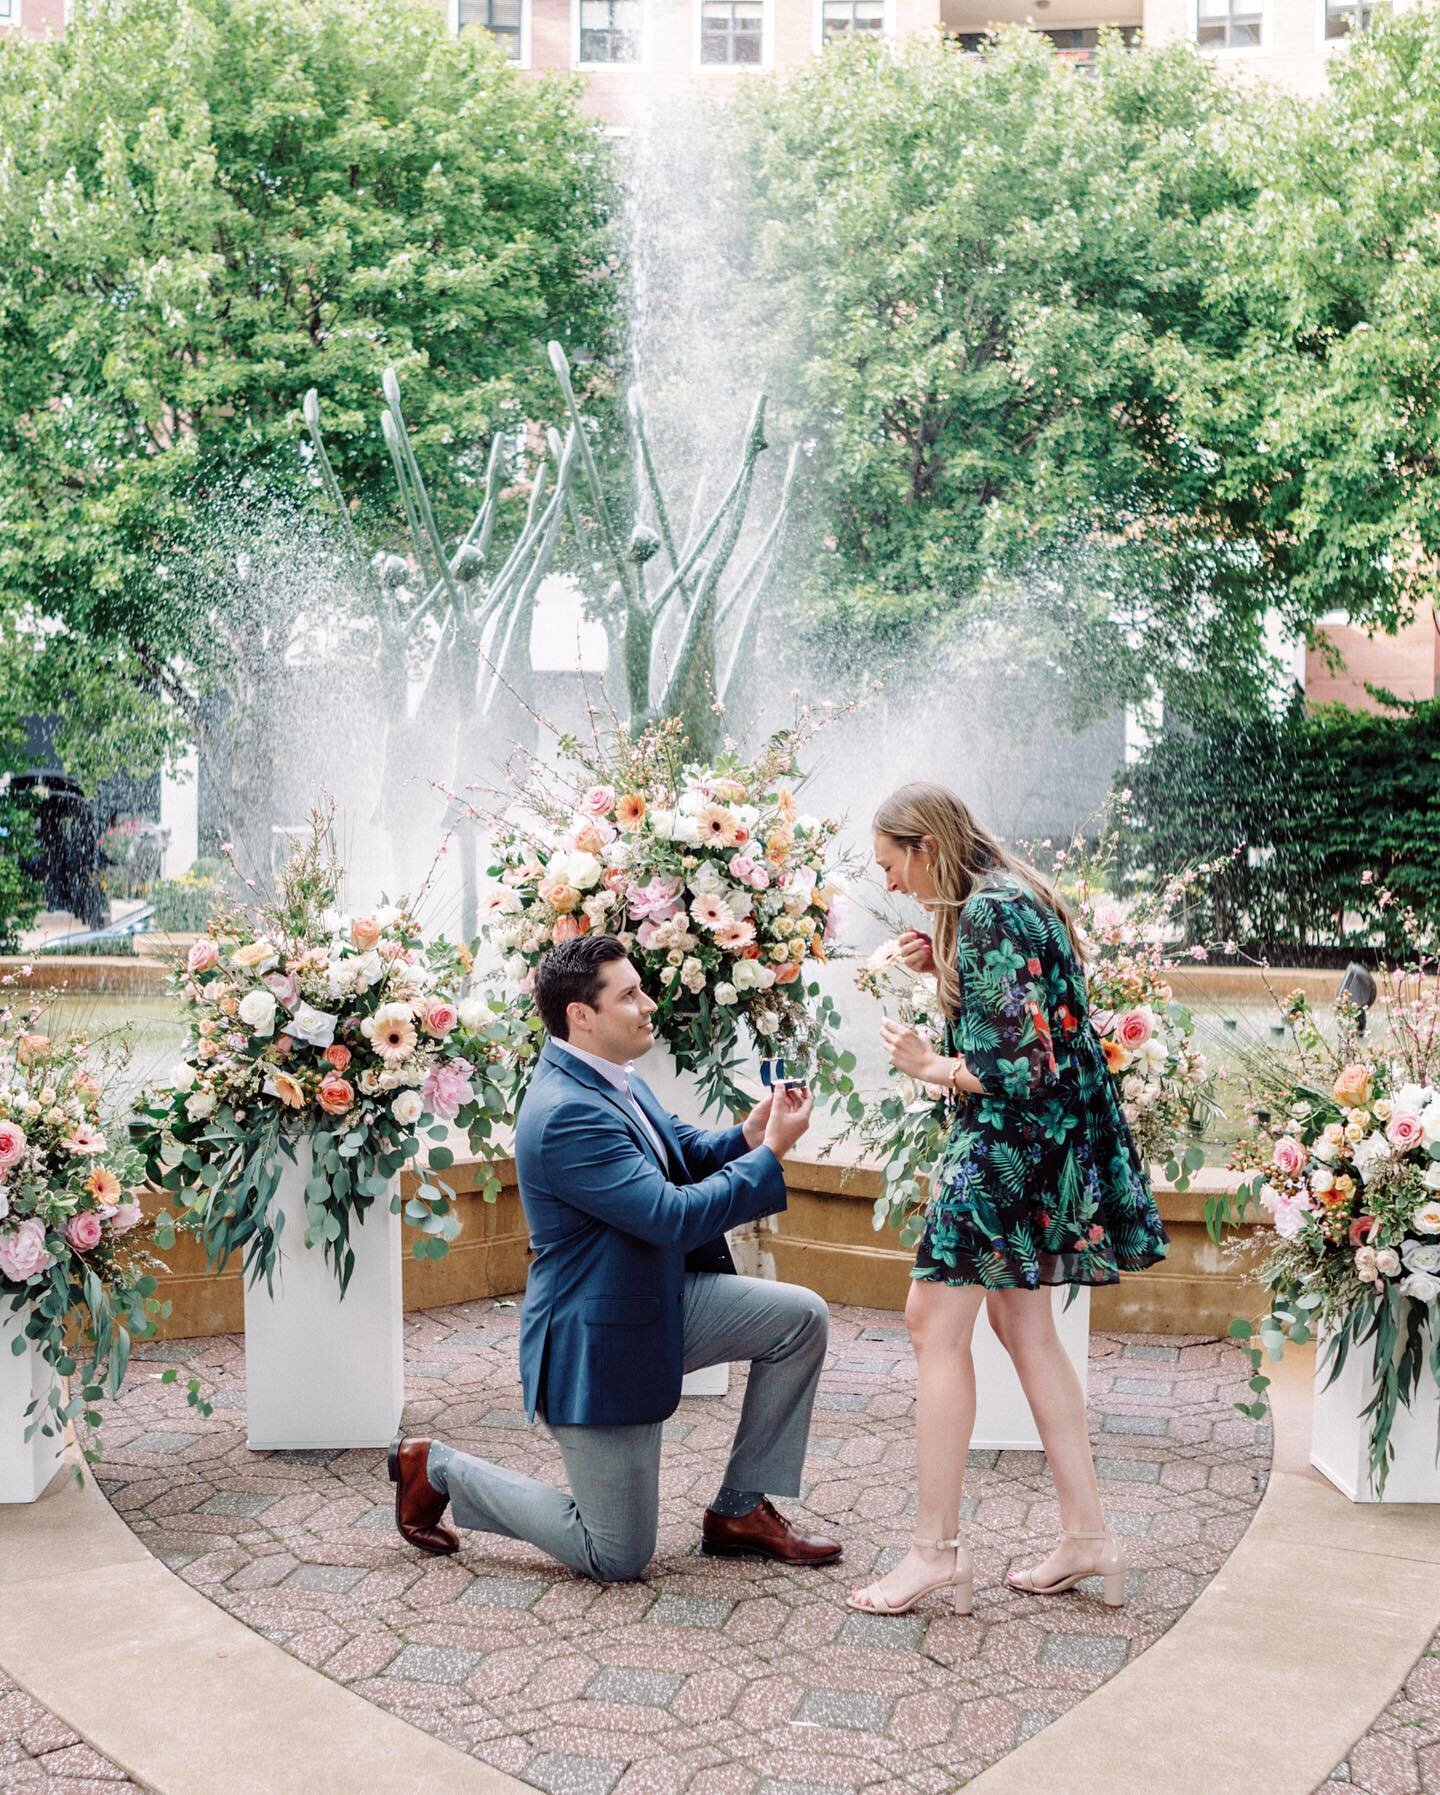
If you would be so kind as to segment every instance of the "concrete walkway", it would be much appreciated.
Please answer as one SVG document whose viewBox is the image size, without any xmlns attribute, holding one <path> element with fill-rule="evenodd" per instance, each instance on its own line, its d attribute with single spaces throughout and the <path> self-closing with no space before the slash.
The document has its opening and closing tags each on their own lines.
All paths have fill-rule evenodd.
<svg viewBox="0 0 1440 1795">
<path fill-rule="evenodd" d="M 1291 1349 L 1271 1374 L 1276 1458 L 1266 1495 L 1244 1539 L 1176 1626 L 1117 1677 L 969 1785 L 976 1795 L 1028 1795 L 1045 1787 L 1081 1795 L 1207 1795 L 1248 1788 L 1274 1795 L 1310 1795 L 1380 1714 L 1440 1625 L 1440 1508 L 1351 1505 L 1307 1462 L 1314 1350 Z"/>
<path fill-rule="evenodd" d="M 1309 1795 L 1381 1713 L 1440 1623 L 1440 1510 L 1353 1507 L 1308 1470 L 1309 1355 L 1294 1352 L 1274 1383 L 1276 1463 L 1264 1500 L 1240 1543 L 1179 1621 L 1124 1668 L 968 1785 L 983 1795 L 1028 1795 L 1042 1787 L 1083 1795 L 1150 1795 L 1162 1785 L 1180 1795 L 1253 1787 L 1274 1795 Z M 422 1787 L 485 1795 L 518 1795 L 526 1786 L 364 1699 L 243 1625 L 153 1559 L 88 1478 L 83 1491 L 64 1478 L 35 1506 L 0 1511 L 0 1670 L 141 1786 L 170 1795 L 387 1795 Z M 1055 1603 L 1057 1623 L 1074 1607 Z"/>
</svg>

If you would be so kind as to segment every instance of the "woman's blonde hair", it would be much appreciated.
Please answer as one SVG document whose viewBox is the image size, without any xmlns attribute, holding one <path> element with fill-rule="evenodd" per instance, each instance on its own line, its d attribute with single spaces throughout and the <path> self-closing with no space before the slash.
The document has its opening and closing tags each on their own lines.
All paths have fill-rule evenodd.
<svg viewBox="0 0 1440 1795">
<path fill-rule="evenodd" d="M 1054 913 L 1065 927 L 1078 965 L 1084 960 L 1074 920 L 1063 899 L 1041 873 L 1011 853 L 977 821 L 962 799 L 945 785 L 919 780 L 896 789 L 878 808 L 871 824 L 874 830 L 892 838 L 909 853 L 920 852 L 927 835 L 934 843 L 927 862 L 937 896 L 934 912 L 933 952 L 942 1008 L 952 1019 L 959 1014 L 961 1001 L 956 955 L 959 912 L 978 885 L 997 869 L 1010 873 Z"/>
</svg>

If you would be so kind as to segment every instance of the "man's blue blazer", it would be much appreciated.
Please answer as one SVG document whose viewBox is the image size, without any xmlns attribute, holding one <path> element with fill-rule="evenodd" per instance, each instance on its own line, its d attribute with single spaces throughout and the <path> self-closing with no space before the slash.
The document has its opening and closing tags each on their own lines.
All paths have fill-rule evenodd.
<svg viewBox="0 0 1440 1795">
<path fill-rule="evenodd" d="M 640 1078 L 631 1073 L 631 1089 L 666 1147 L 666 1166 L 620 1092 L 588 1064 L 546 1042 L 521 1111 L 515 1136 L 518 1179 L 534 1255 L 529 1271 L 520 1332 L 520 1369 L 526 1409 L 560 1425 L 620 1425 L 661 1421 L 677 1408 L 683 1368 L 683 1280 L 686 1271 L 734 1271 L 723 1231 L 786 1206 L 781 1163 L 769 1148 L 748 1149 L 740 1126 L 714 1131 L 693 1128 L 668 1114 Z"/>
</svg>

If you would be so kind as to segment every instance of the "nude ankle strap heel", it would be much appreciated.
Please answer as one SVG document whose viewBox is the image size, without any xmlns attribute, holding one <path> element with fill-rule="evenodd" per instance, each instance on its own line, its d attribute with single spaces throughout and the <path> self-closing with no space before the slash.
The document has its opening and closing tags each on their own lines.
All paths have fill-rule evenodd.
<svg viewBox="0 0 1440 1795">
<path fill-rule="evenodd" d="M 902 1603 L 892 1604 L 876 1590 L 867 1602 L 855 1598 L 868 1592 L 859 1589 L 847 1598 L 847 1606 L 859 1612 L 880 1615 L 897 1615 L 909 1613 L 925 1596 L 949 1587 L 953 1592 L 953 1612 L 958 1616 L 970 1616 L 973 1611 L 973 1565 L 970 1553 L 959 1538 L 934 1539 L 912 1535 L 914 1545 L 934 1550 L 956 1550 L 956 1563 L 951 1574 L 928 1583 Z"/>
<path fill-rule="evenodd" d="M 1027 1593 L 1049 1595 L 1063 1593 L 1074 1588 L 1089 1576 L 1099 1575 L 1102 1580 L 1103 1604 L 1113 1608 L 1123 1607 L 1126 1597 L 1127 1560 L 1114 1536 L 1108 1530 L 1099 1532 L 1061 1529 L 1063 1538 L 1103 1541 L 1097 1563 L 1087 1570 L 1063 1577 L 1052 1584 L 1040 1585 L 1035 1582 L 1033 1571 L 1028 1570 L 1012 1573 L 1009 1580 L 1013 1586 Z"/>
</svg>

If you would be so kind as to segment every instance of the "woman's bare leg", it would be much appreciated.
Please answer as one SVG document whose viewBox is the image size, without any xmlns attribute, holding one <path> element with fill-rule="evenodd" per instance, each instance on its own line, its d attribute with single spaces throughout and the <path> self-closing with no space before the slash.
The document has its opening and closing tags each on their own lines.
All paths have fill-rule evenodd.
<svg viewBox="0 0 1440 1795">
<path fill-rule="evenodd" d="M 916 1355 L 917 1510 L 913 1533 L 925 1539 L 955 1538 L 976 1400 L 970 1337 L 985 1293 L 981 1288 L 916 1281 L 912 1283 L 904 1314 Z M 862 1593 L 874 1590 L 894 1605 L 954 1569 L 955 1552 L 912 1546 L 899 1564 Z"/>
<path fill-rule="evenodd" d="M 1038 1428 L 1057 1495 L 1062 1528 L 1085 1533 L 1099 1533 L 1105 1528 L 1090 1445 L 1087 1410 L 1083 1389 L 1055 1328 L 1051 1289 L 1009 1290 L 988 1293 L 987 1317 L 1014 1365 Z M 1049 1556 L 1033 1567 L 1036 1584 L 1045 1585 L 1097 1561 L 1100 1541 L 1061 1539 Z"/>
</svg>

